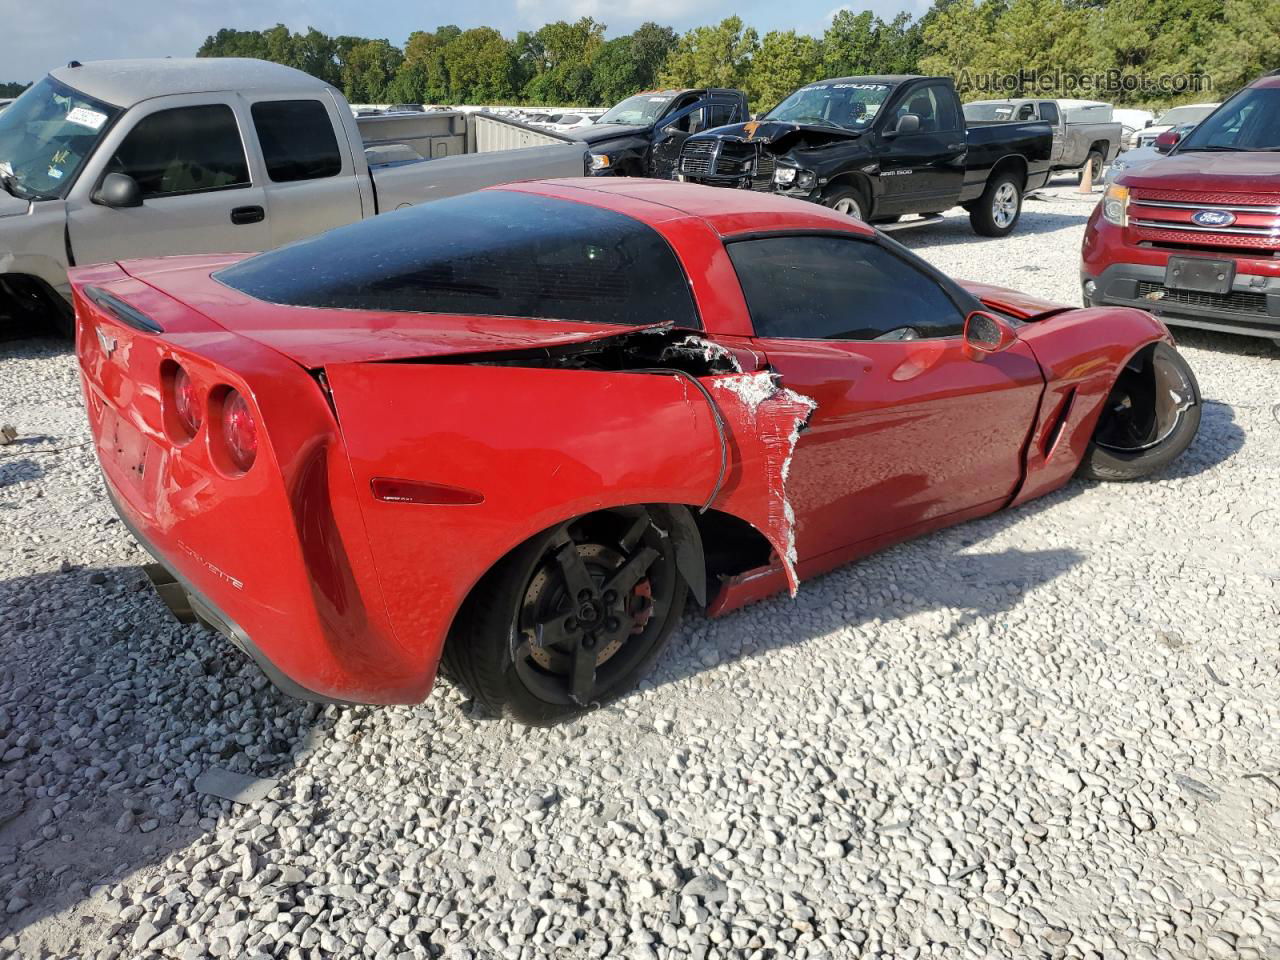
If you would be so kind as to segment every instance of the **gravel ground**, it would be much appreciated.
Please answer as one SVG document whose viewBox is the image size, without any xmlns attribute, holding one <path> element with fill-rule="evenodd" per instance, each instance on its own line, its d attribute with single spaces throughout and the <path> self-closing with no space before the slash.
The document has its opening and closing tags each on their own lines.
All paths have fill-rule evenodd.
<svg viewBox="0 0 1280 960">
<path fill-rule="evenodd" d="M 0 449 L 0 956 L 83 957 L 809 958 L 876 957 L 1280 957 L 1280 652 L 1277 645 L 1280 509 L 1265 495 L 1280 485 L 1279 354 L 1265 343 L 1186 332 L 1181 338 L 1208 400 L 1199 440 L 1171 472 L 1148 484 L 1071 486 L 1031 505 L 901 546 L 719 621 L 689 618 L 643 690 L 577 724 L 534 731 L 484 717 L 444 682 L 421 707 L 380 709 L 303 706 L 278 694 L 221 638 L 171 622 L 137 567 L 146 559 L 108 507 L 89 447 L 69 350 L 51 340 L 0 344 L 0 421 L 15 423 L 30 443 Z M 1090 204 L 1064 188 L 1029 203 L 1017 233 L 1001 242 L 975 239 L 963 214 L 898 237 L 951 273 L 1077 303 L 1077 247 Z M 266 799 L 237 804 L 198 793 L 195 779 L 213 767 L 279 780 Z"/>
</svg>

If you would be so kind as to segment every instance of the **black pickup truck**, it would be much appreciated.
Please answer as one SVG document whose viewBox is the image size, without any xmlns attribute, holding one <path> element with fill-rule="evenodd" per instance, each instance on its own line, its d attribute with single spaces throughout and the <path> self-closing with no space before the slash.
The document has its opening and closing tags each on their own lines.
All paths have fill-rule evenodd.
<svg viewBox="0 0 1280 960">
<path fill-rule="evenodd" d="M 592 125 L 570 131 L 568 135 L 586 142 L 592 155 L 591 169 L 594 176 L 634 176 L 670 179 L 674 174 L 682 146 L 690 135 L 715 127 L 745 121 L 750 117 L 746 95 L 741 90 L 705 88 L 653 91 L 637 94 L 617 104 Z"/>
<path fill-rule="evenodd" d="M 820 203 L 868 222 L 890 223 L 907 214 L 935 215 L 959 203 L 969 211 L 974 231 L 987 236 L 1004 236 L 1016 226 L 1025 192 L 1042 187 L 1049 178 L 1053 135 L 1048 122 L 966 123 L 953 83 L 947 78 L 900 75 L 848 77 L 821 81 L 798 89 L 761 119 L 688 136 L 682 148 L 677 177 L 685 181 L 774 192 Z"/>
</svg>

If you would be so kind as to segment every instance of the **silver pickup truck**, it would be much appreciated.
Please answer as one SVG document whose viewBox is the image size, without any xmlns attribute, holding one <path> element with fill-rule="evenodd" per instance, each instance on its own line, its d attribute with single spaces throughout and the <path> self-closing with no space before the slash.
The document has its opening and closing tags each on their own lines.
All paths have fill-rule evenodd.
<svg viewBox="0 0 1280 960">
<path fill-rule="evenodd" d="M 1091 101 L 1040 99 L 1007 99 L 969 102 L 963 108 L 966 120 L 976 122 L 1045 120 L 1053 127 L 1052 170 L 1081 170 L 1087 162 L 1093 166 L 1092 175 L 1094 182 L 1100 180 L 1103 167 L 1112 161 L 1123 147 L 1123 126 L 1112 118 L 1112 107 L 1108 104 Z"/>
<path fill-rule="evenodd" d="M 590 159 L 585 143 L 484 113 L 441 112 L 356 118 L 338 90 L 304 73 L 277 64 L 243 59 L 163 59 L 72 64 L 51 72 L 0 114 L 0 335 L 8 321 L 53 321 L 65 333 L 72 329 L 66 270 L 71 265 L 173 254 L 262 251 L 348 223 L 418 203 L 517 180 L 584 175 Z"/>
</svg>

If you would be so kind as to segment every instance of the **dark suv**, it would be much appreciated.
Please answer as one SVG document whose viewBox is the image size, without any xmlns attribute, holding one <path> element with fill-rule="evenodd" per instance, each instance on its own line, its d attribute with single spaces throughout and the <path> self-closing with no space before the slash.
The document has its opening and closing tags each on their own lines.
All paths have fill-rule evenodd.
<svg viewBox="0 0 1280 960">
<path fill-rule="evenodd" d="M 617 104 L 591 126 L 571 131 L 569 135 L 587 142 L 592 156 L 591 173 L 602 176 L 636 176 L 669 179 L 673 177 L 683 144 L 690 135 L 727 124 L 740 123 L 749 119 L 747 97 L 741 90 L 713 88 L 653 91 L 638 94 Z"/>
</svg>

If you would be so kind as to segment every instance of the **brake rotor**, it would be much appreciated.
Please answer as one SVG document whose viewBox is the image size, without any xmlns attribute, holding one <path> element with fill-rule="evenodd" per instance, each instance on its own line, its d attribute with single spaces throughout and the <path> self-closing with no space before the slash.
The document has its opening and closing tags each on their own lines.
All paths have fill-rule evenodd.
<svg viewBox="0 0 1280 960">
<path fill-rule="evenodd" d="M 532 578 L 524 598 L 524 608 L 547 613 L 555 613 L 563 607 L 566 599 L 563 583 L 554 562 L 543 563 Z M 578 553 L 596 585 L 602 587 L 610 575 L 626 564 L 623 555 L 602 544 L 576 544 Z M 646 578 L 640 581 L 632 591 L 632 597 L 640 597 L 648 601 L 646 610 L 639 616 L 633 634 L 641 632 L 652 615 L 652 590 Z M 529 649 L 530 658 L 543 669 L 554 670 L 554 654 L 550 649 L 531 643 Z M 625 638 L 618 638 L 600 646 L 595 662 L 597 668 L 616 654 Z M 571 651 L 554 651 L 565 657 L 572 656 Z M 548 604 L 545 592 L 549 590 L 554 591 Z"/>
</svg>

